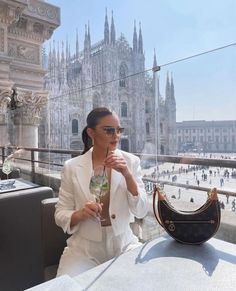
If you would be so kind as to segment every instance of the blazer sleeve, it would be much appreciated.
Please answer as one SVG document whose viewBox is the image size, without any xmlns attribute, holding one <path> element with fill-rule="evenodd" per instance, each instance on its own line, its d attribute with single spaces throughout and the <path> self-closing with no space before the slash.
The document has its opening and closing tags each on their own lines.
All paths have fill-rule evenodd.
<svg viewBox="0 0 236 291">
<path fill-rule="evenodd" d="M 144 184 L 142 178 L 142 174 L 141 169 L 140 160 L 138 157 L 134 157 L 134 160 L 131 165 L 131 169 L 133 176 L 137 183 L 138 189 L 138 196 L 133 196 L 128 190 L 128 201 L 130 209 L 133 215 L 137 217 L 138 218 L 142 218 L 147 214 L 148 210 L 148 200 L 147 195 Z"/>
<path fill-rule="evenodd" d="M 59 199 L 55 207 L 56 208 L 55 215 L 55 221 L 58 226 L 62 228 L 64 232 L 67 232 L 68 234 L 72 234 L 78 230 L 79 226 L 79 224 L 73 227 L 70 227 L 71 219 L 71 217 L 75 210 L 75 199 L 73 189 L 72 177 L 70 167 L 66 161 L 65 164 L 62 170 L 61 177 L 61 185 L 59 191 Z"/>
</svg>

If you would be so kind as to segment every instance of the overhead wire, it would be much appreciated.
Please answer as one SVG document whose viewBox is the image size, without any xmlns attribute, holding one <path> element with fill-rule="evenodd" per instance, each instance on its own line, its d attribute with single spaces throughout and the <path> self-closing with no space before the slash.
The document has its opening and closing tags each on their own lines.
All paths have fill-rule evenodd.
<svg viewBox="0 0 236 291">
<path fill-rule="evenodd" d="M 235 46 L 236 45 L 236 41 L 235 43 L 233 43 L 223 46 L 217 48 L 202 52 L 203 53 L 200 53 L 190 56 L 183 58 L 173 61 L 160 65 L 160 67 L 162 67 L 177 63 L 178 62 L 184 61 L 189 59 L 204 55 L 210 53 L 220 50 L 233 46 Z"/>
<path fill-rule="evenodd" d="M 182 58 L 172 61 L 159 65 L 156 67 L 154 67 L 138 72 L 118 78 L 107 81 L 93 85 L 83 88 L 78 89 L 74 88 L 71 88 L 67 90 L 64 90 L 63 94 L 55 96 L 57 97 L 57 98 L 66 94 L 67 93 L 73 94 L 71 93 L 76 92 L 78 93 L 84 91 L 89 90 L 102 86 L 115 82 L 130 78 L 135 76 L 139 75 L 152 71 L 158 71 L 163 67 L 165 67 L 176 63 L 185 61 L 191 59 L 207 54 L 211 53 L 236 45 L 236 42 L 209 50 L 199 53 L 186 57 Z"/>
</svg>

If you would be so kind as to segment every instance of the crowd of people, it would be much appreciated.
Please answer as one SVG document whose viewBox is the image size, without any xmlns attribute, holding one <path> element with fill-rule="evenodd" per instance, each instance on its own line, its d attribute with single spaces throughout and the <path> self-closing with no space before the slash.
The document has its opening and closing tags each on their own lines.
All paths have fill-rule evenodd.
<svg viewBox="0 0 236 291">
<path fill-rule="evenodd" d="M 148 178 L 157 179 L 155 180 L 160 181 L 163 188 L 165 184 L 165 181 L 172 182 L 174 187 L 176 183 L 177 184 L 185 184 L 185 187 L 181 188 L 178 186 L 175 187 L 175 190 L 171 191 L 171 198 L 181 199 L 181 193 L 188 191 L 185 189 L 191 188 L 191 186 L 204 187 L 210 188 L 215 187 L 221 190 L 229 190 L 229 192 L 233 192 L 232 184 L 235 183 L 236 184 L 235 169 L 222 168 L 218 167 L 197 166 L 193 165 L 172 165 L 168 163 L 163 164 L 159 164 L 158 167 L 151 168 L 148 174 L 147 170 L 144 175 L 145 181 L 145 186 L 148 193 L 152 194 L 153 189 L 152 182 L 148 182 Z M 222 209 L 226 209 L 235 212 L 236 210 L 235 199 L 228 194 L 224 195 L 220 195 L 220 204 Z M 187 201 L 193 202 L 197 202 L 197 197 L 190 195 Z M 222 155 L 222 159 L 227 157 Z M 212 154 L 211 158 L 215 157 Z"/>
</svg>

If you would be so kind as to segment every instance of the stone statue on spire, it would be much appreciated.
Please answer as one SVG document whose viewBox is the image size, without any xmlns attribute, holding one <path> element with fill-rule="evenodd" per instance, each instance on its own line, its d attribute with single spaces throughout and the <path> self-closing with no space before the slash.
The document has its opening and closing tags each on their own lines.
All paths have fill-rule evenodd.
<svg viewBox="0 0 236 291">
<path fill-rule="evenodd" d="M 113 10 L 112 13 L 111 26 L 110 39 L 111 45 L 115 46 L 113 45 L 115 45 L 116 37 L 115 28 L 113 14 Z"/>
<path fill-rule="evenodd" d="M 134 19 L 134 25 L 133 40 L 133 52 L 135 52 L 135 54 L 138 50 L 137 34 L 136 29 L 136 22 Z"/>
<path fill-rule="evenodd" d="M 139 33 L 138 48 L 138 52 L 141 54 L 143 54 L 143 41 L 142 34 L 141 25 L 141 21 L 139 24 Z"/>
<path fill-rule="evenodd" d="M 106 10 L 105 20 L 104 27 L 104 42 L 107 46 L 109 43 L 109 27 L 107 13 L 107 7 Z"/>
</svg>

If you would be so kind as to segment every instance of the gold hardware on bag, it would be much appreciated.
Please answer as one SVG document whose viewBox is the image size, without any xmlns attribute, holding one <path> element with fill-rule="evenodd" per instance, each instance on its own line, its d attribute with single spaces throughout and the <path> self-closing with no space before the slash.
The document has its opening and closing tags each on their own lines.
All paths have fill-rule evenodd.
<svg viewBox="0 0 236 291">
<path fill-rule="evenodd" d="M 172 223 L 171 223 L 168 228 L 169 228 L 169 230 L 173 232 L 174 230 L 175 232 L 175 225 Z"/>
</svg>

